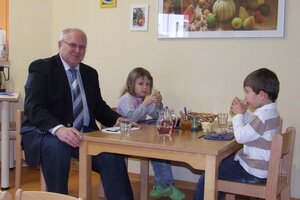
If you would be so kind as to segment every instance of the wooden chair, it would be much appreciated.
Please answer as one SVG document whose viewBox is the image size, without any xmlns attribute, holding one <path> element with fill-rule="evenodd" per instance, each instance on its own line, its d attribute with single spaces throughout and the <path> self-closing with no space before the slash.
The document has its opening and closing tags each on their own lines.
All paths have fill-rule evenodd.
<svg viewBox="0 0 300 200">
<path fill-rule="evenodd" d="M 81 198 L 77 198 L 72 196 L 56 193 L 51 192 L 39 191 L 23 191 L 22 189 L 18 189 L 16 192 L 15 196 L 15 200 L 82 200 Z"/>
<path fill-rule="evenodd" d="M 22 166 L 24 158 L 23 151 L 21 144 L 22 139 L 21 130 L 22 123 L 24 120 L 24 111 L 18 110 L 16 112 L 16 158 L 15 177 L 15 187 L 16 189 L 20 189 L 21 185 L 21 178 Z M 41 191 L 46 191 L 46 184 L 43 175 L 42 171 L 40 169 L 40 177 L 41 187 Z M 100 180 L 99 191 L 99 197 L 103 197 L 105 196 L 104 191 Z M 74 160 L 76 159 L 72 160 L 70 161 L 72 162 L 76 161 Z"/>
<path fill-rule="evenodd" d="M 15 176 L 15 188 L 18 189 L 21 187 L 21 174 L 23 162 L 24 158 L 23 151 L 21 144 L 22 139 L 21 130 L 22 123 L 24 120 L 24 112 L 20 110 L 17 110 L 16 113 L 16 157 Z M 46 186 L 45 181 L 41 170 L 40 172 L 41 190 L 44 191 L 46 191 Z"/>
<path fill-rule="evenodd" d="M 8 191 L 0 191 L 0 200 L 11 200 L 12 199 L 11 196 L 10 192 Z"/>
<path fill-rule="evenodd" d="M 269 200 L 274 200 L 279 199 L 286 200 L 290 199 L 291 172 L 293 155 L 295 136 L 296 131 L 294 127 L 288 127 L 285 133 L 275 135 L 272 140 L 271 152 L 269 164 L 268 169 L 268 175 L 266 184 L 251 184 L 234 182 L 222 180 L 217 181 L 217 190 L 231 194 L 226 194 L 226 199 L 235 199 L 235 194 L 254 197 Z"/>
</svg>

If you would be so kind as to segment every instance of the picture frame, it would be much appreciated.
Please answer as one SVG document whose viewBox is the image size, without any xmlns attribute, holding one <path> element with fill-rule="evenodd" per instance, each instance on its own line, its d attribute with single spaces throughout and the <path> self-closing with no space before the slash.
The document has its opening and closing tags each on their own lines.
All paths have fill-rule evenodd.
<svg viewBox="0 0 300 200">
<path fill-rule="evenodd" d="M 147 31 L 148 29 L 148 14 L 149 6 L 147 5 L 133 5 L 132 7 L 131 5 L 130 18 L 130 30 L 133 31 Z"/>
<path fill-rule="evenodd" d="M 117 0 L 100 0 L 100 8 L 111 8 L 116 7 L 117 3 Z"/>
<path fill-rule="evenodd" d="M 215 38 L 238 37 L 284 37 L 284 24 L 285 0 L 253 0 L 249 1 L 245 0 L 226 0 L 226 3 L 231 4 L 224 7 L 225 0 L 223 1 L 221 6 L 215 4 L 223 0 L 158 0 L 158 14 L 157 37 L 162 39 L 167 38 Z M 222 12 L 222 9 L 227 9 L 227 13 L 218 16 L 218 11 Z M 247 18 L 248 22 L 244 22 Z"/>
</svg>

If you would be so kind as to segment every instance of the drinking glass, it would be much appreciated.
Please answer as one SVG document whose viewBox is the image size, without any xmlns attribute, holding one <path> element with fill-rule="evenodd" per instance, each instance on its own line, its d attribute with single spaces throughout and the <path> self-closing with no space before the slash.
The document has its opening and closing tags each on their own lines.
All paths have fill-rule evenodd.
<svg viewBox="0 0 300 200">
<path fill-rule="evenodd" d="M 218 124 L 220 128 L 226 128 L 228 125 L 228 113 L 218 113 Z"/>
<path fill-rule="evenodd" d="M 126 132 L 131 130 L 132 125 L 131 121 L 127 119 L 123 119 L 122 121 L 121 119 L 120 126 L 120 132 Z"/>
</svg>

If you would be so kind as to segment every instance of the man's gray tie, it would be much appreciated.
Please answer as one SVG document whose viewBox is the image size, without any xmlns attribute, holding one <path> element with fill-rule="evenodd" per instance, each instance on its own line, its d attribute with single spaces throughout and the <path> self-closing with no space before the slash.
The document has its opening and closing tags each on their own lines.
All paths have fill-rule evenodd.
<svg viewBox="0 0 300 200">
<path fill-rule="evenodd" d="M 77 70 L 72 68 L 68 70 L 71 72 L 71 87 L 73 98 L 73 112 L 74 118 L 73 127 L 77 129 L 79 131 L 81 131 L 83 127 L 83 121 L 84 117 L 83 110 L 83 104 L 81 95 L 80 88 L 77 82 Z"/>
</svg>

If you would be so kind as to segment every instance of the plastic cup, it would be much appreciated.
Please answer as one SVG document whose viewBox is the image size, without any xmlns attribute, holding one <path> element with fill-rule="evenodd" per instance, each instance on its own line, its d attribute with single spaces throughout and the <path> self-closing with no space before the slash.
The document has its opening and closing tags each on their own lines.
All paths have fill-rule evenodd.
<svg viewBox="0 0 300 200">
<path fill-rule="evenodd" d="M 220 128 L 226 128 L 228 125 L 228 113 L 218 113 L 218 124 Z"/>
<path fill-rule="evenodd" d="M 127 119 L 123 119 L 120 123 L 120 132 L 126 132 L 131 130 L 132 125 L 131 121 Z"/>
<path fill-rule="evenodd" d="M 182 131 L 190 131 L 192 127 L 192 124 L 190 120 L 184 119 L 185 120 L 181 120 L 180 123 L 180 127 Z"/>
</svg>

